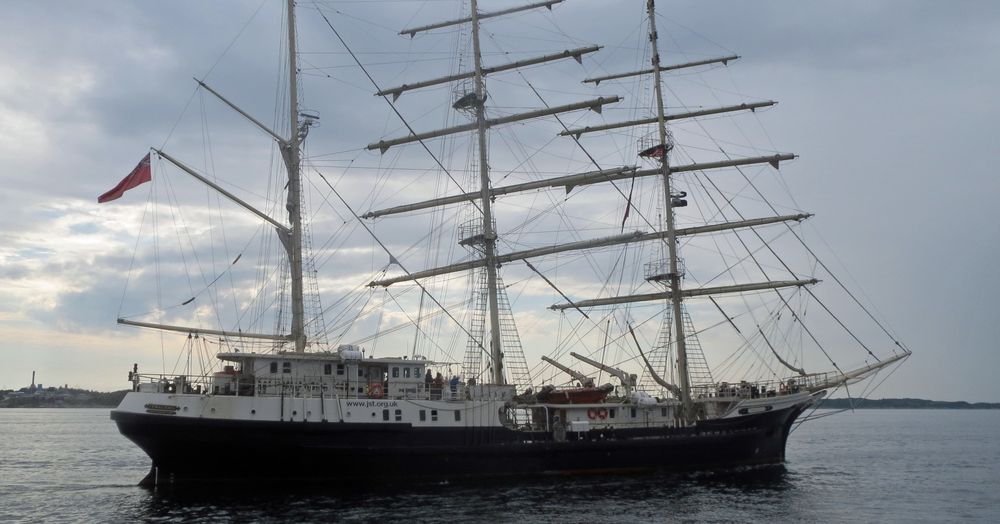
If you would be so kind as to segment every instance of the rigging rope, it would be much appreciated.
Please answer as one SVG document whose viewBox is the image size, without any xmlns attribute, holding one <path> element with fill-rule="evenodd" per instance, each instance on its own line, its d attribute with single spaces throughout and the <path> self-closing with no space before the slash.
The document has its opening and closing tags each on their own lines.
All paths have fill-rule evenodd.
<svg viewBox="0 0 1000 524">
<path fill-rule="evenodd" d="M 342 203 L 351 213 L 385 252 L 389 255 L 392 260 L 396 260 L 397 265 L 406 273 L 410 272 L 396 259 L 388 248 L 374 233 L 354 211 L 353 209 L 343 198 L 329 182 L 322 173 L 314 168 L 314 170 L 329 187 Z M 422 289 L 435 304 L 444 311 L 447 316 L 463 331 L 474 340 L 472 334 L 449 312 L 445 306 L 438 301 L 436 297 L 427 290 L 425 286 L 415 279 L 413 282 Z M 480 342 L 479 346 L 485 351 Z"/>
<path fill-rule="evenodd" d="M 355 62 L 372 84 L 376 91 L 382 91 L 378 84 L 357 57 L 353 51 L 346 43 L 339 33 L 334 27 L 322 9 L 317 9 L 321 16 L 334 34 L 348 52 Z M 450 172 L 430 149 L 423 140 L 418 140 L 422 147 L 431 157 L 454 184 L 458 187 L 460 191 L 463 190 L 462 185 L 454 178 Z M 381 96 L 406 127 L 411 134 L 416 135 L 416 132 L 395 106 L 393 102 L 389 100 L 388 96 Z M 481 208 L 473 201 L 472 204 L 482 212 Z"/>
</svg>

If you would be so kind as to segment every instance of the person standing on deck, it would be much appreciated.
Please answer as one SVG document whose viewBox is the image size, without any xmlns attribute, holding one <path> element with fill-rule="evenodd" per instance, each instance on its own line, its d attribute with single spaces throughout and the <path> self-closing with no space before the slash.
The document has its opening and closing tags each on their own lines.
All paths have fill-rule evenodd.
<svg viewBox="0 0 1000 524">
<path fill-rule="evenodd" d="M 438 372 L 432 382 L 431 389 L 431 400 L 439 400 L 441 397 L 444 381 L 443 377 L 440 372 Z"/>
</svg>

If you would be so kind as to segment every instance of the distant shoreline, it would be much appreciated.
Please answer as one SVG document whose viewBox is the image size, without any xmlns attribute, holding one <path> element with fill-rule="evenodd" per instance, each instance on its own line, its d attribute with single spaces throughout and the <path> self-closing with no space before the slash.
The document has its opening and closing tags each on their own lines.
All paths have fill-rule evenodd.
<svg viewBox="0 0 1000 524">
<path fill-rule="evenodd" d="M 0 397 L 0 408 L 113 408 L 120 404 L 128 390 L 111 392 L 81 392 L 77 394 L 57 396 L 43 395 L 13 396 Z M 972 409 L 1000 409 L 1000 403 L 953 401 L 939 401 L 909 398 L 857 399 L 834 398 L 822 400 L 817 407 L 824 409 Z"/>
<path fill-rule="evenodd" d="M 905 398 L 870 399 L 854 399 L 837 398 L 822 400 L 819 404 L 818 408 L 841 409 L 961 409 L 1000 409 L 1000 403 L 992 403 L 980 402 L 972 403 L 964 401 L 938 401 L 921 399 Z"/>
<path fill-rule="evenodd" d="M 112 408 L 118 406 L 129 390 L 123 390 L 112 392 L 99 392 L 67 388 L 53 389 L 55 390 L 40 390 L 36 392 L 10 391 L 0 392 L 0 408 Z"/>
</svg>

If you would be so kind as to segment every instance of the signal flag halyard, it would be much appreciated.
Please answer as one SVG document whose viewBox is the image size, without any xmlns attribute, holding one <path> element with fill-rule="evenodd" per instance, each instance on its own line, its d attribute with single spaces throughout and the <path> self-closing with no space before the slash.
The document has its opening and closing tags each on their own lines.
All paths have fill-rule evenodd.
<svg viewBox="0 0 1000 524">
<path fill-rule="evenodd" d="M 150 153 L 147 154 L 133 170 L 133 171 L 118 183 L 114 188 L 98 197 L 98 203 L 106 203 L 118 199 L 128 190 L 136 187 L 151 180 Z"/>
</svg>

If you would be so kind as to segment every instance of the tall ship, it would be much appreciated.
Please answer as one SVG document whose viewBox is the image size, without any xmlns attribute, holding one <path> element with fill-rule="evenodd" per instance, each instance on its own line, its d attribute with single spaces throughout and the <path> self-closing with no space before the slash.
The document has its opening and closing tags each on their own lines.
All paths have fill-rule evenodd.
<svg viewBox="0 0 1000 524">
<path fill-rule="evenodd" d="M 385 105 L 386 135 L 355 144 L 376 167 L 349 182 L 363 198 L 353 201 L 343 177 L 350 167 L 305 152 L 321 116 L 300 104 L 302 74 L 324 68 L 301 65 L 294 1 L 284 6 L 282 106 L 268 125 L 202 78 L 198 92 L 268 137 L 281 172 L 259 204 L 233 188 L 253 183 L 228 184 L 159 147 L 105 201 L 166 171 L 202 184 L 213 197 L 253 222 L 277 264 L 254 263 L 260 290 L 232 284 L 246 248 L 169 307 L 160 304 L 154 318 L 120 316 L 118 323 L 187 337 L 173 372 L 129 371 L 131 390 L 110 414 L 120 431 L 152 459 L 144 484 L 297 479 L 372 481 L 714 468 L 783 463 L 788 435 L 825 394 L 839 390 L 853 395 L 869 390 L 911 353 L 807 243 L 802 224 L 813 215 L 773 202 L 767 192 L 792 154 L 763 149 L 751 154 L 709 132 L 714 119 L 750 117 L 776 103 L 768 100 L 706 106 L 682 105 L 671 82 L 728 66 L 736 54 L 661 62 L 659 26 L 665 21 L 648 0 L 636 35 L 634 71 L 623 60 L 601 61 L 602 45 L 586 44 L 528 56 L 505 48 L 526 38 L 519 31 L 505 40 L 500 28 L 548 27 L 568 5 L 550 0 L 489 10 L 470 0 L 456 18 L 399 29 L 400 40 L 413 47 L 451 41 L 448 75 L 409 79 L 409 67 L 394 84 L 377 77 L 336 29 L 355 20 L 320 2 L 309 10 Z M 365 238 L 374 267 L 361 281 L 316 262 L 337 255 L 346 238 L 333 235 L 317 246 L 311 241 L 308 202 L 337 208 L 341 226 Z M 434 97 L 445 125 L 429 131 L 413 118 Z M 319 291 L 335 279 L 352 280 L 332 303 L 321 302 Z M 208 297 L 208 321 L 183 324 Z M 586 71 L 570 86 L 555 82 L 548 69 L 571 75 Z M 528 47 L 551 47 L 558 28 Z M 317 188 L 323 199 L 306 199 L 306 187 Z M 186 291 L 157 287 L 158 296 Z M 215 312 L 228 303 L 236 316 Z"/>
</svg>

